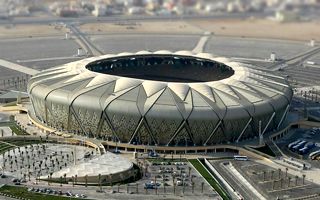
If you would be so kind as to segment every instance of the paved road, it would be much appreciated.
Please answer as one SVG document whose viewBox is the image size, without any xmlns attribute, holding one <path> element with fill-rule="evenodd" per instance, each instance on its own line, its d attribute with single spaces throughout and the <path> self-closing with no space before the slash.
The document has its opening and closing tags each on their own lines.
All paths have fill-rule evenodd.
<svg viewBox="0 0 320 200">
<path fill-rule="evenodd" d="M 131 16 L 133 15 L 127 16 L 123 15 L 117 16 L 113 16 L 99 17 L 99 18 L 92 16 L 87 16 L 76 18 L 61 18 L 53 16 L 49 17 L 36 18 L 34 17 L 16 18 L 4 20 L 0 20 L 0 24 L 46 24 L 60 22 L 68 23 L 69 22 L 90 23 L 99 21 L 102 22 L 130 21 L 137 21 L 135 20 L 144 21 L 154 21 L 173 20 L 196 19 L 228 19 L 234 18 L 243 19 L 247 18 L 251 16 L 264 17 L 268 16 L 272 14 L 271 10 L 270 12 L 260 13 L 262 12 L 242 13 L 232 13 L 205 15 L 173 16 L 157 16 L 137 15 Z"/>
<path fill-rule="evenodd" d="M 207 42 L 210 37 L 208 36 L 205 36 L 201 37 L 197 45 L 196 46 L 192 51 L 192 52 L 196 54 L 197 53 L 202 53 L 204 50 L 204 48 Z"/>
<path fill-rule="evenodd" d="M 246 59 L 247 61 L 260 62 L 270 58 L 271 52 L 275 52 L 278 57 L 284 59 L 289 59 L 296 55 L 301 54 L 301 52 L 306 52 L 312 48 L 299 41 L 281 40 L 272 39 L 264 38 L 250 38 L 232 37 L 213 35 L 209 40 L 206 46 L 205 51 L 210 52 L 216 55 L 226 57 L 234 57 L 242 59 Z M 267 63 L 267 66 L 264 68 L 268 68 L 276 63 Z"/>
<path fill-rule="evenodd" d="M 77 27 L 72 24 L 67 24 L 67 25 L 69 28 L 77 38 L 79 42 L 83 49 L 85 49 L 88 55 L 91 56 L 99 56 L 105 54 L 95 46 L 94 45 Z"/>
<path fill-rule="evenodd" d="M 212 165 L 214 165 L 216 169 L 223 177 L 229 184 L 233 186 L 235 190 L 239 192 L 244 199 L 250 199 L 252 200 L 256 198 L 256 197 L 252 192 L 242 185 L 242 183 L 240 182 L 234 177 L 223 167 L 222 166 L 222 162 L 216 161 L 218 162 L 215 162 L 211 161 Z M 226 160 L 225 162 L 227 162 Z"/>
<path fill-rule="evenodd" d="M 299 87 L 309 86 L 320 85 L 320 80 L 319 76 L 320 72 L 320 68 L 311 67 L 305 66 L 302 65 L 302 63 L 311 58 L 320 56 L 320 47 L 315 49 L 315 50 L 303 55 L 302 57 L 296 58 L 290 61 L 288 66 L 283 69 L 283 70 L 279 72 L 282 75 L 288 76 L 289 83 L 290 82 L 295 84 Z"/>
<path fill-rule="evenodd" d="M 309 58 L 316 54 L 320 52 L 320 47 L 318 47 L 307 51 L 308 52 L 303 52 L 288 59 L 284 60 L 280 62 L 277 62 L 271 69 L 271 71 L 276 71 L 280 69 L 281 68 L 283 69 L 288 68 L 294 66 L 296 66 L 302 63 Z M 287 64 L 287 66 L 285 67 L 281 67 L 282 64 Z"/>
</svg>

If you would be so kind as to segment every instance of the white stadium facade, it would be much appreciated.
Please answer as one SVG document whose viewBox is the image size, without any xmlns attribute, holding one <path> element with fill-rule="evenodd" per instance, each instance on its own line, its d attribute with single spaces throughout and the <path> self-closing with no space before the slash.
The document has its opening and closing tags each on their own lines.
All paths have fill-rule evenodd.
<svg viewBox="0 0 320 200">
<path fill-rule="evenodd" d="M 214 57 L 210 54 L 204 53 L 197 54 L 187 51 L 172 52 L 166 51 L 150 52 L 142 51 L 135 53 L 123 53 L 90 58 L 70 63 L 43 71 L 32 77 L 27 87 L 33 107 L 33 115 L 42 123 L 55 129 L 108 141 L 135 145 L 180 146 L 204 146 L 239 141 L 252 138 L 270 131 L 278 130 L 286 117 L 292 96 L 292 91 L 286 79 L 257 69 L 249 65 L 230 61 L 226 58 Z"/>
</svg>

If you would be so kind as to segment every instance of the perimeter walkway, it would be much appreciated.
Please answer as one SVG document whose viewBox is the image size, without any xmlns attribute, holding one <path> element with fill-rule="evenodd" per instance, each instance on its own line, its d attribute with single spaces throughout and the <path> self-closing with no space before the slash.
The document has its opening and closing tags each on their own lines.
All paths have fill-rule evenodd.
<svg viewBox="0 0 320 200">
<path fill-rule="evenodd" d="M 14 63 L 1 59 L 0 60 L 0 66 L 13 70 L 21 72 L 26 74 L 33 75 L 34 75 L 40 72 L 40 71 L 30 68 Z"/>
<path fill-rule="evenodd" d="M 253 196 L 253 200 L 254 199 L 266 200 L 266 198 L 255 189 L 238 171 L 231 163 L 229 165 L 225 166 L 230 173 L 232 174 L 235 179 L 242 184 L 242 186 L 247 188 L 247 191 L 251 193 L 250 196 Z"/>
<path fill-rule="evenodd" d="M 210 35 L 210 34 L 206 32 L 205 34 L 204 32 L 204 36 L 202 36 L 195 47 L 192 51 L 192 52 L 196 54 L 197 53 L 202 53 L 204 50 L 206 44 L 211 36 Z"/>
</svg>

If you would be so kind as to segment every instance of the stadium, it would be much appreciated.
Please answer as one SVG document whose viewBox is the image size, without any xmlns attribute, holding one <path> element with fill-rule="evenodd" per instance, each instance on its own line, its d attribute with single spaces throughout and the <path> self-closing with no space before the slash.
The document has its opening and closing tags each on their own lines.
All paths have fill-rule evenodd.
<svg viewBox="0 0 320 200">
<path fill-rule="evenodd" d="M 187 51 L 172 52 L 168 51 L 162 51 L 154 52 L 143 51 L 135 53 L 123 53 L 90 58 L 70 63 L 43 71 L 33 76 L 28 85 L 28 91 L 33 107 L 30 115 L 45 125 L 55 129 L 102 140 L 135 145 L 160 146 L 205 146 L 239 141 L 256 137 L 260 134 L 279 129 L 286 117 L 292 96 L 292 91 L 285 78 L 273 75 L 257 69 L 250 65 L 232 62 L 226 58 L 214 57 L 210 54 L 204 53 L 197 54 Z"/>
</svg>

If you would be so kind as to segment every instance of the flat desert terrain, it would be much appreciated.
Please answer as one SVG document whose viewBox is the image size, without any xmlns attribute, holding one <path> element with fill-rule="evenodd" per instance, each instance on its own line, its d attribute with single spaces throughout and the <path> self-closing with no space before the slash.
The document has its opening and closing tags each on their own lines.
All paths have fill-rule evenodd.
<svg viewBox="0 0 320 200">
<path fill-rule="evenodd" d="M 263 38 L 277 39 L 296 40 L 309 40 L 314 39 L 320 42 L 320 22 L 291 22 L 283 23 L 275 21 L 264 19 L 249 19 L 245 20 L 233 19 L 227 20 L 195 20 L 189 21 L 189 23 L 201 29 L 209 31 L 216 35 L 227 36 L 238 36 L 242 37 Z"/>
<path fill-rule="evenodd" d="M 136 21 L 138 22 L 104 23 L 92 23 L 81 25 L 80 28 L 83 32 L 90 34 L 116 34 L 120 33 L 129 34 L 144 34 L 142 33 L 150 34 L 154 33 L 161 34 L 202 34 L 203 32 L 201 29 L 195 26 L 184 21 L 148 21 L 142 22 Z"/>
<path fill-rule="evenodd" d="M 5 25 L 0 26 L 0 38 L 14 38 L 33 37 L 37 37 L 56 36 L 63 36 L 66 32 L 66 31 L 65 27 L 61 26 L 47 25 L 34 25 L 30 24 L 32 25 Z"/>
</svg>

